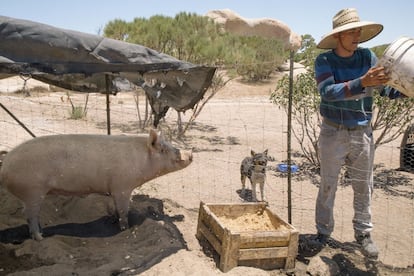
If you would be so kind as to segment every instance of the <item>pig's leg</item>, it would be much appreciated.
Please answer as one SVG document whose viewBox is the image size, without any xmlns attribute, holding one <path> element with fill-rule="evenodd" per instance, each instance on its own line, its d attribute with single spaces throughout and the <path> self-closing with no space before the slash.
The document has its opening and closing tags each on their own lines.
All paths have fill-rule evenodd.
<svg viewBox="0 0 414 276">
<path fill-rule="evenodd" d="M 112 195 L 114 200 L 115 206 L 117 213 L 119 221 L 119 223 L 121 231 L 125 230 L 129 228 L 128 219 L 129 201 L 130 197 L 130 193 L 120 192 L 121 193 L 116 193 Z"/>
<path fill-rule="evenodd" d="M 40 199 L 35 201 L 25 202 L 25 207 L 24 211 L 26 216 L 29 227 L 30 233 L 32 238 L 38 241 L 42 240 L 43 238 L 41 232 L 39 221 L 39 216 L 41 201 Z"/>
</svg>

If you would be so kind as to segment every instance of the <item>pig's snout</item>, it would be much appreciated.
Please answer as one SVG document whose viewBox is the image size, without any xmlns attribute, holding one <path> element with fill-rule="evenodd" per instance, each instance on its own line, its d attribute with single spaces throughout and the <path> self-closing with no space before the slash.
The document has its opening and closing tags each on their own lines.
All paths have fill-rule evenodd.
<svg viewBox="0 0 414 276">
<path fill-rule="evenodd" d="M 3 158 L 4 159 L 8 152 L 6 151 L 0 151 L 0 168 L 3 162 Z"/>
<path fill-rule="evenodd" d="M 191 163 L 193 159 L 192 151 L 187 151 L 181 150 L 180 153 L 180 160 L 185 162 L 186 160 L 189 163 Z"/>
</svg>

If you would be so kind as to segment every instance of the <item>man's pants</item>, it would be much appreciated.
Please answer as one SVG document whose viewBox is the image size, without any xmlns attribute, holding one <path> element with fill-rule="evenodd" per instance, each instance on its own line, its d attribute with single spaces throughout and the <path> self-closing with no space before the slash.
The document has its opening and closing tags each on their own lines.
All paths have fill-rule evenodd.
<svg viewBox="0 0 414 276">
<path fill-rule="evenodd" d="M 342 166 L 346 165 L 347 178 L 349 178 L 354 192 L 353 205 L 354 211 L 353 226 L 356 234 L 364 234 L 370 232 L 373 226 L 371 220 L 371 199 L 373 188 L 373 175 L 374 145 L 372 130 L 370 126 L 354 130 L 340 129 L 322 122 L 319 140 L 319 148 L 321 171 L 321 181 L 316 204 L 316 214 L 315 218 L 317 231 L 322 234 L 329 235 L 333 232 L 334 226 L 334 219 L 333 212 L 335 196 L 338 183 L 338 179 Z"/>
</svg>

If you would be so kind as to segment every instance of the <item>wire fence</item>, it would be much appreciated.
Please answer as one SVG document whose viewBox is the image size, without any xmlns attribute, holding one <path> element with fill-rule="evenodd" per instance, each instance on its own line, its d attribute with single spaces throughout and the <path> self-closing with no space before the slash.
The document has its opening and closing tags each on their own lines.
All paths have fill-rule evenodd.
<svg viewBox="0 0 414 276">
<path fill-rule="evenodd" d="M 249 199 L 241 195 L 240 164 L 244 157 L 250 155 L 250 150 L 261 151 L 268 149 L 274 161 L 269 162 L 265 186 L 265 198 L 269 203 L 269 207 L 286 220 L 288 216 L 288 194 L 286 173 L 279 171 L 276 166 L 287 159 L 287 116 L 284 111 L 270 102 L 267 95 L 258 95 L 249 97 L 238 97 L 237 93 L 232 97 L 214 98 L 208 103 L 182 140 L 175 140 L 174 131 L 177 126 L 177 115 L 175 111 L 170 110 L 160 126 L 165 135 L 180 147 L 192 148 L 194 153 L 194 163 L 187 169 L 155 179 L 141 187 L 138 192 L 164 198 L 170 198 L 186 208 L 195 209 L 199 207 L 200 202 L 231 202 L 239 203 Z M 403 268 L 414 264 L 414 183 L 412 173 L 399 171 L 401 139 L 377 148 L 375 160 L 375 189 L 372 208 L 374 227 L 373 236 L 381 252 L 380 259 L 384 264 Z M 77 106 L 84 106 L 86 93 L 47 92 L 31 92 L 31 96 L 13 93 L 0 93 L 0 102 L 6 107 L 37 136 L 70 133 L 87 133 L 106 134 L 106 97 L 101 94 L 89 94 L 86 117 L 77 120 L 71 119 L 72 106 L 68 98 Z M 303 234 L 315 233 L 314 212 L 319 179 L 319 175 L 307 169 L 301 157 L 297 141 L 292 141 L 293 160 L 299 167 L 299 171 L 293 174 L 292 185 L 292 224 Z M 141 133 L 137 107 L 134 93 L 120 93 L 115 96 L 110 96 L 111 110 L 111 134 L 134 134 Z M 335 230 L 332 237 L 336 240 L 345 244 L 354 240 L 352 227 L 353 209 L 353 196 L 352 189 L 345 178 L 341 178 L 335 200 Z M 0 150 L 10 150 L 22 142 L 33 138 L 8 114 L 0 109 Z M 181 116 L 184 122 L 189 118 L 191 110 Z M 140 113 L 145 109 L 142 95 Z"/>
</svg>

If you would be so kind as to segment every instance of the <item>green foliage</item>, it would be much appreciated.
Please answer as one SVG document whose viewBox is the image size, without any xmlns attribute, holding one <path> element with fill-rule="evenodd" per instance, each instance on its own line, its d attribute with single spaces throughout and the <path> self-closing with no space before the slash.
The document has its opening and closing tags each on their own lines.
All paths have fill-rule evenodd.
<svg viewBox="0 0 414 276">
<path fill-rule="evenodd" d="M 72 106 L 71 111 L 70 113 L 69 111 L 70 119 L 77 120 L 84 118 L 86 115 L 86 110 L 81 106 Z"/>
<path fill-rule="evenodd" d="M 233 53 L 235 56 L 230 58 L 238 62 L 236 69 L 238 74 L 248 81 L 258 81 L 269 78 L 272 72 L 281 64 L 286 60 L 287 54 L 283 49 L 283 45 L 280 41 L 273 39 L 269 39 L 253 36 L 255 37 L 241 37 L 236 41 Z"/>
<path fill-rule="evenodd" d="M 118 19 L 111 21 L 106 25 L 105 30 L 105 35 L 114 39 L 124 41 L 128 38 L 129 32 L 129 28 L 128 23 L 122 20 Z"/>
<path fill-rule="evenodd" d="M 179 59 L 201 64 L 223 59 L 224 46 L 217 26 L 206 17 L 183 12 L 176 15 L 174 18 L 160 15 L 153 16 L 148 19 L 141 18 L 137 18 L 128 24 L 128 42 L 144 45 L 148 47 L 175 57 Z M 111 33 L 107 31 L 106 26 L 104 32 L 105 36 L 111 37 Z M 212 56 L 215 59 L 211 60 Z"/>
<path fill-rule="evenodd" d="M 376 46 L 370 49 L 375 53 L 378 58 L 381 58 L 386 49 L 389 45 L 390 44 L 386 44 L 382 45 Z"/>
<path fill-rule="evenodd" d="M 296 54 L 294 58 L 294 61 L 302 64 L 306 66 L 312 66 L 314 57 L 315 57 L 323 51 L 324 50 L 318 49 L 316 48 L 316 44 L 314 39 L 311 35 L 307 34 L 301 36 L 302 40 L 301 48 L 299 50 Z"/>
<path fill-rule="evenodd" d="M 291 115 L 292 121 L 299 127 L 292 128 L 292 136 L 298 141 L 305 159 L 316 167 L 319 167 L 318 146 L 317 147 L 320 119 L 319 112 L 319 107 L 320 99 L 315 80 L 313 70 L 309 70 L 308 72 L 298 75 L 296 79 L 294 79 L 292 88 Z M 290 81 L 289 76 L 284 76 L 278 83 L 276 89 L 271 94 L 270 99 L 273 103 L 280 106 L 288 113 Z"/>
<path fill-rule="evenodd" d="M 89 93 L 86 94 L 85 99 L 85 103 L 83 107 L 81 106 L 75 105 L 72 100 L 68 91 L 67 93 L 67 97 L 71 105 L 71 110 L 69 113 L 70 119 L 78 120 L 83 118 L 86 117 L 87 113 L 87 108 L 89 96 Z"/>
<path fill-rule="evenodd" d="M 395 140 L 402 134 L 404 133 L 406 129 L 411 123 L 413 117 L 412 115 L 412 111 L 414 107 L 414 98 L 402 98 L 394 100 L 384 97 L 379 96 L 377 91 L 374 98 L 374 116 L 372 123 L 373 128 L 376 132 L 375 147 L 386 144 Z"/>
</svg>

